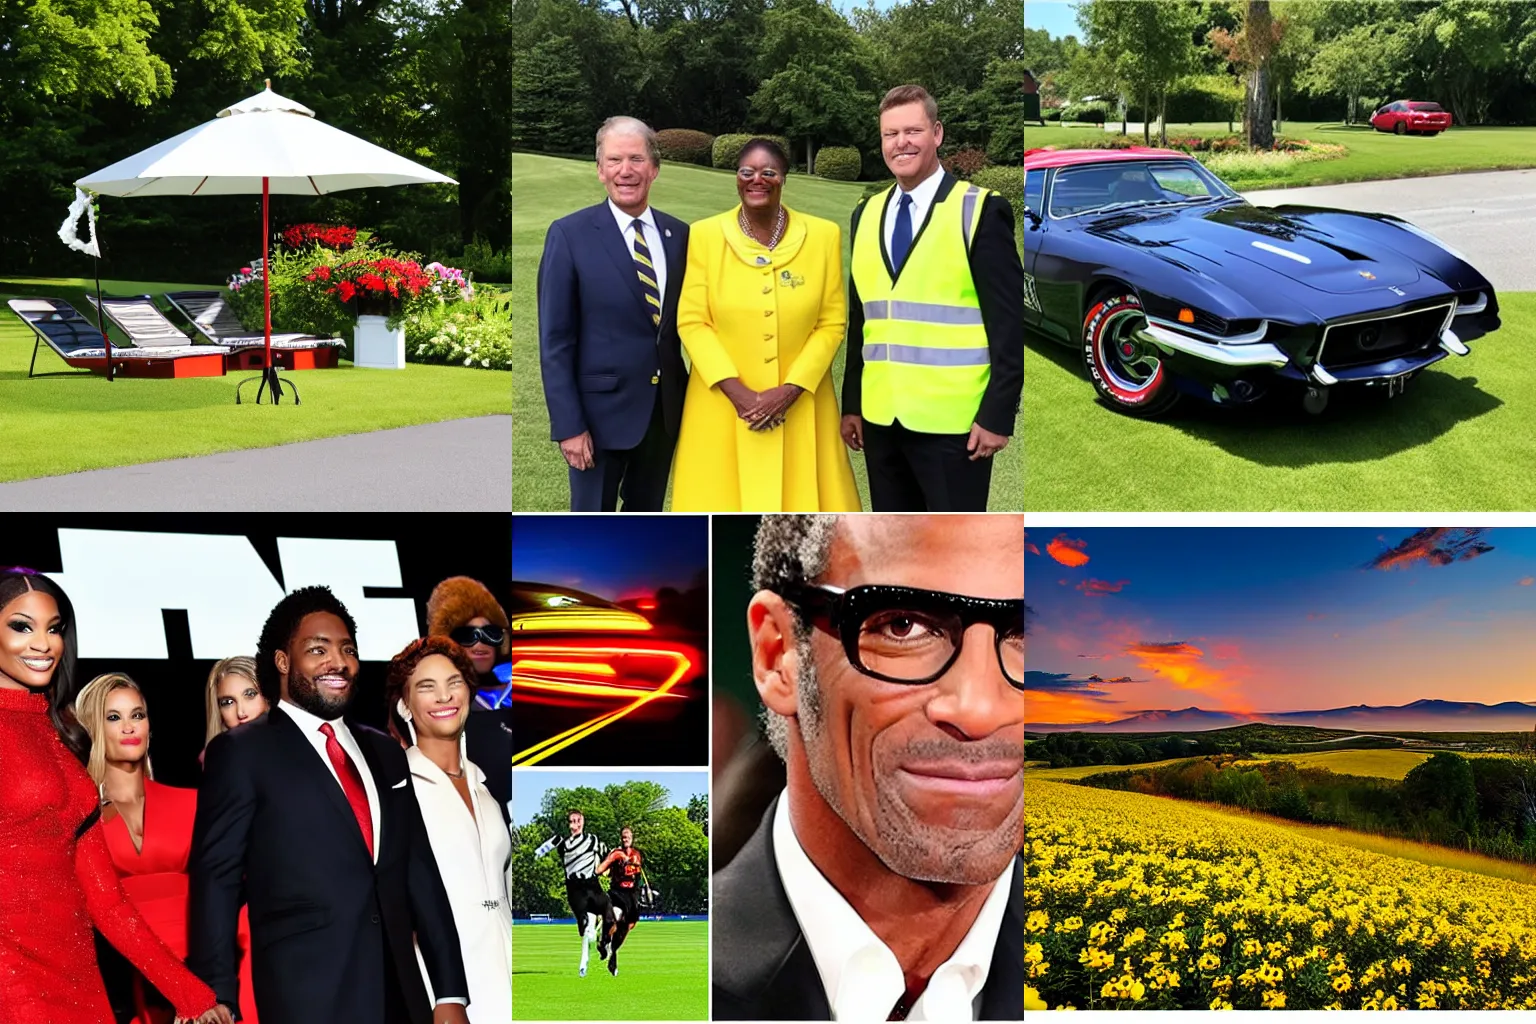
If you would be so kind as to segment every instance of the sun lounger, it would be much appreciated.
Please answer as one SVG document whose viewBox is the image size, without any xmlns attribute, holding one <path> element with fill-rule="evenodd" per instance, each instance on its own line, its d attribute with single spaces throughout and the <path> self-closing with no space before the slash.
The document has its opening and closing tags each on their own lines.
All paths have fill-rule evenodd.
<svg viewBox="0 0 1536 1024">
<path fill-rule="evenodd" d="M 233 361 L 230 368 L 253 369 L 263 366 L 265 342 L 263 334 L 246 331 L 219 291 L 182 291 L 166 293 L 167 300 L 190 321 L 194 328 L 213 343 L 230 348 L 238 366 Z M 345 342 L 341 339 L 298 333 L 274 333 L 271 340 L 274 365 L 291 370 L 335 367 Z"/>
<path fill-rule="evenodd" d="M 29 376 L 48 376 L 34 373 L 38 344 L 45 343 L 72 368 L 106 374 L 106 341 L 97 327 L 85 318 L 69 302 L 47 297 L 12 298 L 7 304 L 33 331 L 36 337 Z M 160 336 L 165 344 L 128 347 L 113 346 L 111 355 L 115 376 L 177 378 L 200 376 L 223 376 L 226 351 L 222 346 L 190 345 L 178 331 L 180 345 L 168 336 Z"/>
</svg>

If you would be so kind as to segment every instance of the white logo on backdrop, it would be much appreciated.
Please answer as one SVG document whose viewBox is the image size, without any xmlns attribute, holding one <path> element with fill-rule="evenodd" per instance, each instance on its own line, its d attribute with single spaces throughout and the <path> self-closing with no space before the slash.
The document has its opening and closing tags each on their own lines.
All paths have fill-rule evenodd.
<svg viewBox="0 0 1536 1024">
<path fill-rule="evenodd" d="M 244 536 L 71 529 L 58 530 L 63 572 L 52 574 L 69 595 L 80 621 L 78 655 L 83 658 L 166 659 L 169 653 L 161 610 L 186 610 L 195 659 L 217 659 L 237 654 L 254 655 L 262 626 L 285 591 Z M 397 549 L 393 540 L 345 540 L 280 537 L 277 542 L 283 577 L 290 590 L 319 583 L 328 586 L 356 620 L 361 660 L 386 661 L 418 635 L 415 607 L 411 598 L 365 598 L 364 587 L 401 587 L 402 581 Z"/>
</svg>

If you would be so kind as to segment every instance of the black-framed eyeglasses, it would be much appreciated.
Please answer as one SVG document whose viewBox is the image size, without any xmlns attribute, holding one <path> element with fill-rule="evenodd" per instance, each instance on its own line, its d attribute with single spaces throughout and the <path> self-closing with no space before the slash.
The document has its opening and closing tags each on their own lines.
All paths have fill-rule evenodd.
<svg viewBox="0 0 1536 1024">
<path fill-rule="evenodd" d="M 505 638 L 506 632 L 502 627 L 493 625 L 471 626 L 466 625 L 453 629 L 450 634 L 450 638 L 456 643 L 465 648 L 473 646 L 477 643 L 483 643 L 491 647 L 499 647 Z"/>
<path fill-rule="evenodd" d="M 818 625 L 826 624 L 840 638 L 849 662 L 862 673 L 884 681 L 906 684 L 929 684 L 943 676 L 959 658 L 966 631 L 978 622 L 992 626 L 997 660 L 1005 678 L 1016 688 L 1023 689 L 1024 667 L 1024 599 L 988 599 L 902 586 L 866 585 L 848 589 L 822 584 L 793 584 L 779 592 Z"/>
</svg>

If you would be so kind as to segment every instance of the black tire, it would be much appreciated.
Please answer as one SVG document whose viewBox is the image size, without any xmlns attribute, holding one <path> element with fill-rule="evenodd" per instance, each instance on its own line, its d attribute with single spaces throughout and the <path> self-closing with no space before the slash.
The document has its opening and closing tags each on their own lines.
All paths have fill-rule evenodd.
<svg viewBox="0 0 1536 1024">
<path fill-rule="evenodd" d="M 1090 306 L 1084 321 L 1080 351 L 1089 376 L 1102 401 L 1121 413 L 1138 418 L 1151 419 L 1167 415 L 1181 398 L 1165 362 L 1155 350 L 1149 350 L 1130 335 L 1146 322 L 1139 299 L 1133 294 L 1116 290 L 1102 295 Z"/>
<path fill-rule="evenodd" d="M 1404 123 L 1401 121 L 1397 121 L 1393 130 L 1395 134 L 1400 136 L 1406 134 L 1406 129 Z"/>
</svg>

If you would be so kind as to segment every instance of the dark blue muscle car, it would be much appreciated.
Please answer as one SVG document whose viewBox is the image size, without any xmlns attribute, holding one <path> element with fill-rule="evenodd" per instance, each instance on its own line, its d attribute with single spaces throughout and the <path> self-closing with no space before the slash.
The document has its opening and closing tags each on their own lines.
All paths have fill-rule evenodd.
<svg viewBox="0 0 1536 1024">
<path fill-rule="evenodd" d="M 1305 408 L 1320 413 L 1334 387 L 1359 384 L 1399 395 L 1408 380 L 1447 355 L 1468 355 L 1466 343 L 1499 328 L 1498 303 L 1492 286 L 1462 255 L 1411 223 L 1389 216 L 1295 206 L 1255 208 L 1186 153 L 1138 147 L 1130 150 L 1029 151 L 1025 154 L 1024 311 L 1026 324 L 1057 341 L 1077 347 L 1098 394 L 1113 408 L 1142 418 L 1163 415 L 1185 394 L 1223 405 L 1242 404 L 1289 385 L 1302 392 Z"/>
</svg>

